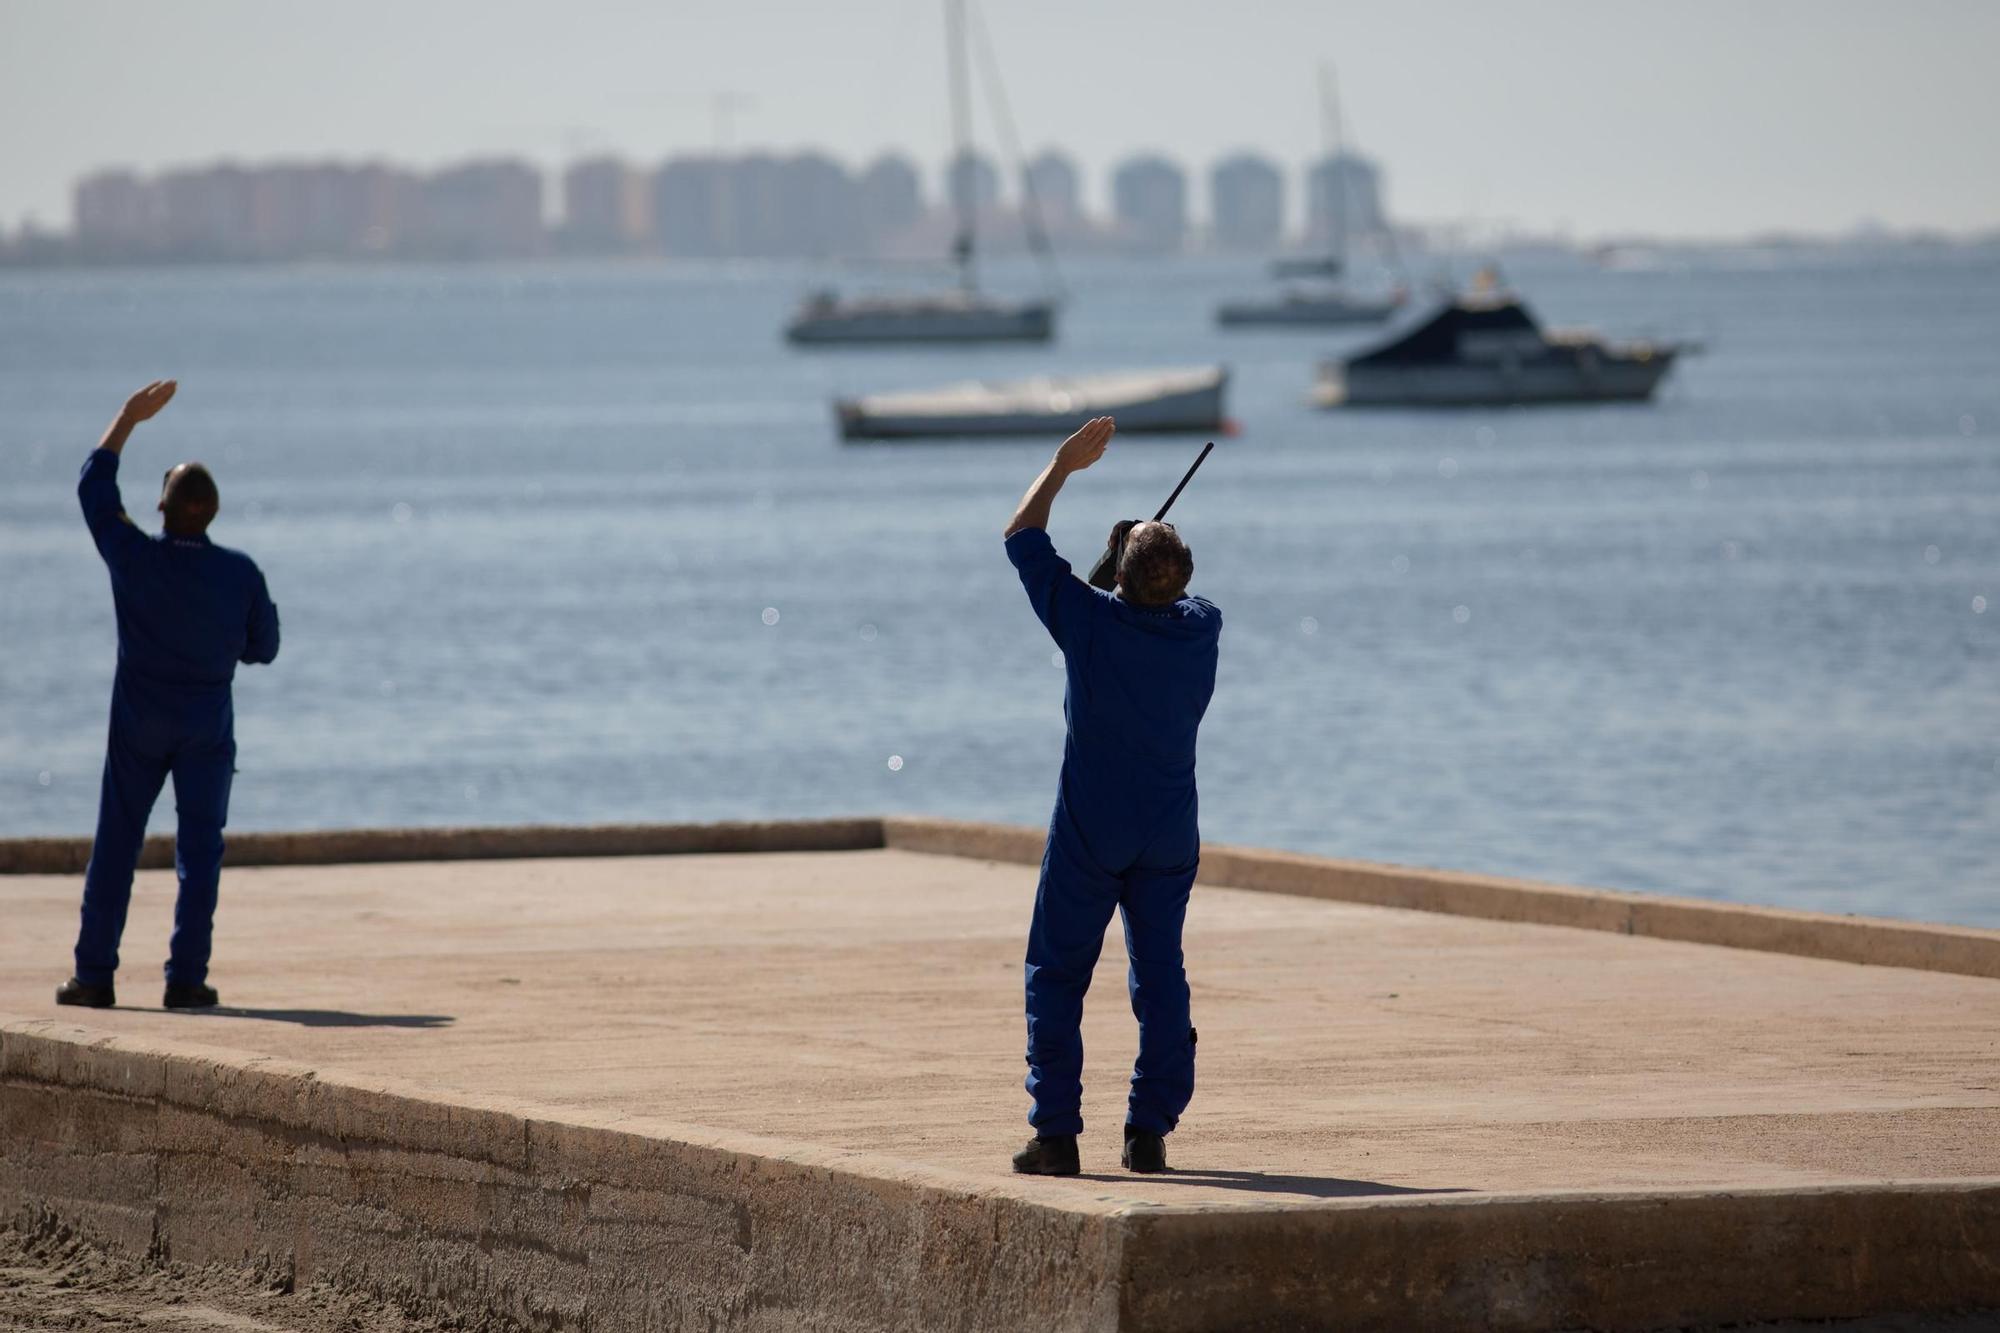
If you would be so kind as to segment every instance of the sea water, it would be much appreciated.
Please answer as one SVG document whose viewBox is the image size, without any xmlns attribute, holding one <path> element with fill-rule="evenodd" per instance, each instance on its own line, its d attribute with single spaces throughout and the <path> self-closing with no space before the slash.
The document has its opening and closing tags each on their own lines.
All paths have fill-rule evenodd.
<svg viewBox="0 0 2000 1333">
<path fill-rule="evenodd" d="M 1379 334 L 1217 330 L 1212 305 L 1266 285 L 1252 261 L 1101 262 L 1072 266 L 1059 341 L 1028 348 L 793 351 L 778 334 L 791 304 L 828 274 L 811 266 L 587 264 L 12 271 L 0 285 L 0 835 L 87 833 L 93 826 L 115 644 L 109 593 L 74 501 L 75 470 L 127 393 L 154 377 L 177 376 L 181 395 L 126 450 L 125 501 L 146 522 L 168 464 L 197 456 L 217 471 L 224 505 L 212 535 L 260 561 L 284 618 L 279 662 L 239 672 L 233 829 L 704 819 L 911 811 L 1034 824 L 1047 818 L 1060 758 L 1062 673 L 1001 552 L 1000 530 L 1056 440 L 843 446 L 828 405 L 839 394 L 1051 372 L 1228 362 L 1237 435 L 1226 437 L 1174 513 L 1198 561 L 1194 587 L 1225 610 L 1220 680 L 1201 740 L 1202 829 L 1210 840 L 1735 900 L 2000 925 L 2000 252 L 1717 252 L 1634 271 L 1524 258 L 1509 275 L 1548 323 L 1702 337 L 1652 405 L 1501 410 L 1323 412 L 1306 404 L 1313 363 Z M 1151 514 L 1201 440 L 1122 437 L 1055 505 L 1057 546 L 1087 566 L 1113 519 Z M 1029 291 L 1031 274 L 1001 269 L 997 286 Z"/>
</svg>

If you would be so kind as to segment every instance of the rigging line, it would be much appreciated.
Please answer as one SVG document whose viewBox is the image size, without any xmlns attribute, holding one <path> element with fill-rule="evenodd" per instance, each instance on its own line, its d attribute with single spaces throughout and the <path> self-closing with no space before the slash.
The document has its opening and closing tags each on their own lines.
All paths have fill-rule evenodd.
<svg viewBox="0 0 2000 1333">
<path fill-rule="evenodd" d="M 952 152 L 947 171 L 947 186 L 956 215 L 957 231 L 953 246 L 953 257 L 958 266 L 961 287 L 969 292 L 975 288 L 974 253 L 975 215 L 979 202 L 975 195 L 976 180 L 970 146 L 971 110 L 967 93 L 965 14 L 966 0 L 945 0 L 945 27 L 952 136 Z"/>
<path fill-rule="evenodd" d="M 972 0 L 963 0 L 976 38 L 982 76 L 991 103 L 990 109 L 1002 147 L 1021 182 L 1025 239 L 1042 272 L 1045 284 L 1053 298 L 1064 299 L 1069 294 L 1056 264 L 1053 248 L 1048 235 L 1038 195 L 1021 151 L 1012 116 L 983 14 Z"/>
<path fill-rule="evenodd" d="M 1412 271 L 1405 262 L 1396 235 L 1395 225 L 1387 216 L 1386 209 L 1378 210 L 1381 219 L 1380 238 L 1387 252 L 1384 262 L 1398 283 L 1408 288 L 1414 285 Z M 1351 116 L 1342 105 L 1339 112 L 1343 133 L 1343 142 L 1350 140 L 1358 142 L 1360 136 L 1353 134 Z"/>
<path fill-rule="evenodd" d="M 1331 62 L 1321 61 L 1318 77 L 1326 197 L 1325 203 L 1329 211 L 1331 255 L 1336 265 L 1344 270 L 1346 261 L 1349 204 L 1346 153 L 1341 110 Z"/>
</svg>

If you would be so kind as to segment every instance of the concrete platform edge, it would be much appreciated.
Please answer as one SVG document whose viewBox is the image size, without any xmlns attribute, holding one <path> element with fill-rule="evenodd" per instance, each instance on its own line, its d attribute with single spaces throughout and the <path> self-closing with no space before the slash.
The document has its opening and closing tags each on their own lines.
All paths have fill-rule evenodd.
<svg viewBox="0 0 2000 1333">
<path fill-rule="evenodd" d="M 868 817 L 710 823 L 429 827 L 281 832 L 228 832 L 226 864 L 234 867 L 497 859 L 866 850 L 882 847 L 882 820 Z M 89 837 L 0 838 L 0 874 L 82 874 L 91 854 Z M 145 869 L 170 868 L 174 863 L 172 836 L 157 833 L 146 839 L 139 866 Z"/>
<path fill-rule="evenodd" d="M 54 1220 L 122 1253 L 195 1264 L 247 1264 L 378 1293 L 406 1306 L 540 1329 L 1115 1329 L 1124 1220 L 1110 1211 L 1063 1210 L 935 1180 L 861 1157 L 859 1170 L 823 1148 L 758 1154 L 713 1133 L 694 1143 L 488 1099 L 459 1099 L 225 1050 L 139 1043 L 50 1022 L 0 1020 L 0 1216 L 33 1228 Z"/>
<path fill-rule="evenodd" d="M 1577 928 L 1862 964 L 1909 968 L 2000 979 L 2000 930 L 1815 913 L 1661 895 L 1555 885 L 1523 880 L 1211 844 L 1203 847 L 1202 884 L 1534 925 Z M 843 851 L 885 848 L 1023 864 L 1039 862 L 1044 834 L 1035 828 L 916 816 L 683 824 L 392 829 L 230 834 L 227 863 L 235 867 L 499 858 Z M 89 838 L 0 838 L 0 874 L 80 874 L 89 857 Z M 151 869 L 172 866 L 172 839 L 149 837 L 141 865 Z"/>
<path fill-rule="evenodd" d="M 536 1328 L 919 1329 L 1435 1329 L 1650 1328 L 1710 1322 L 2000 1308 L 2000 1180 L 1847 1185 L 1758 1191 L 1395 1196 L 1261 1207 L 1059 1206 L 1032 1201 L 1033 1181 L 992 1189 L 907 1163 L 683 1126 L 590 1117 L 491 1098 L 466 1098 L 193 1044 L 134 1041 L 48 1020 L 0 1021 L 0 1215 L 33 1225 L 52 1218 L 125 1252 L 192 1263 L 254 1264 L 381 1293 L 414 1308 L 491 1315 Z"/>
<path fill-rule="evenodd" d="M 1817 913 L 1623 891 L 1571 887 L 1507 878 L 1205 843 L 1199 884 L 1526 924 L 1567 927 L 1848 962 L 2000 978 L 2000 930 Z M 1019 826 L 894 816 L 883 819 L 884 845 L 896 849 L 1032 864 L 1041 860 L 1044 832 Z"/>
<path fill-rule="evenodd" d="M 1132 1217 L 1120 1327 L 1183 1333 L 1225 1328 L 1245 1333 L 1313 1327 L 1388 1333 L 1392 1330 L 1658 1330 L 1783 1320 L 2000 1311 L 2000 1180 L 1724 1192 L 1468 1197 L 1224 1213 L 1181 1209 Z"/>
</svg>

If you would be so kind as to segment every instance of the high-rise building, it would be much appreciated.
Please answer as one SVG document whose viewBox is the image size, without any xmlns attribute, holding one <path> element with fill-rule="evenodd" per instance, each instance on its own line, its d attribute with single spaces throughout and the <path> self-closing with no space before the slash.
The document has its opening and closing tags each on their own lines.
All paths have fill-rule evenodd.
<svg viewBox="0 0 2000 1333">
<path fill-rule="evenodd" d="M 678 158 L 669 160 L 654 176 L 651 194 L 653 222 L 658 244 L 668 254 L 695 257 L 764 257 L 831 256 L 855 253 L 868 245 L 863 190 L 844 166 L 825 154 L 810 152 L 787 157 L 758 152 L 732 158 Z M 876 181 L 886 194 L 892 190 L 882 183 L 893 177 L 893 168 Z"/>
<path fill-rule="evenodd" d="M 797 253 L 791 243 L 797 224 L 788 214 L 788 175 L 786 162 L 767 152 L 751 152 L 726 163 L 722 197 L 726 220 L 720 236 L 723 255 L 742 257 L 771 257 Z"/>
<path fill-rule="evenodd" d="M 606 156 L 574 162 L 564 173 L 562 239 L 566 249 L 588 253 L 628 253 L 644 247 L 651 235 L 650 194 L 642 177 L 621 160 Z"/>
<path fill-rule="evenodd" d="M 1284 230 L 1284 181 L 1281 169 L 1266 157 L 1243 151 L 1224 159 L 1213 166 L 1210 177 L 1210 209 L 1214 244 L 1220 249 L 1243 251 L 1273 251 L 1281 242 Z"/>
<path fill-rule="evenodd" d="M 130 171 L 116 170 L 97 173 L 78 182 L 73 191 L 76 241 L 89 253 L 118 256 L 135 254 L 156 246 L 159 236 L 159 197 L 152 185 Z"/>
<path fill-rule="evenodd" d="M 528 164 L 510 158 L 470 162 L 440 171 L 423 179 L 420 188 L 422 219 L 417 246 L 424 253 L 460 258 L 522 257 L 539 252 L 544 236 L 541 174 Z"/>
<path fill-rule="evenodd" d="M 1322 157 L 1310 166 L 1308 177 L 1308 210 L 1306 236 L 1309 245 L 1319 248 L 1334 244 L 1343 229 L 1336 226 L 1336 219 L 1345 218 L 1344 235 L 1351 240 L 1381 233 L 1387 228 L 1380 169 L 1370 160 L 1353 152 Z"/>
<path fill-rule="evenodd" d="M 375 164 L 357 166 L 330 164 L 275 164 L 252 172 L 251 203 L 251 246 L 256 257 L 268 259 L 337 258 L 393 253 L 408 243 L 420 219 L 420 182 L 411 173 Z"/>
<path fill-rule="evenodd" d="M 254 256 L 252 211 L 252 174 L 236 166 L 225 164 L 212 167 L 178 169 L 163 174 L 157 181 L 160 203 L 160 229 L 165 253 L 175 258 L 240 259 Z"/>
<path fill-rule="evenodd" d="M 1187 222 L 1185 174 L 1177 165 L 1158 155 L 1141 155 L 1126 160 L 1116 168 L 1112 180 L 1114 215 L 1128 242 L 1152 252 L 1176 251 L 1184 244 Z"/>
<path fill-rule="evenodd" d="M 890 238 L 917 223 L 922 218 L 923 204 L 919 172 L 908 159 L 897 154 L 885 154 L 874 161 L 861 176 L 857 184 L 857 205 L 860 226 L 869 247 L 879 248 Z"/>
<path fill-rule="evenodd" d="M 1055 149 L 1046 149 L 1025 165 L 1022 173 L 1024 182 L 1023 197 L 1032 194 L 1045 220 L 1052 225 L 1072 224 L 1081 217 L 1079 171 L 1071 158 Z"/>
<path fill-rule="evenodd" d="M 996 209 L 1000 200 L 1000 177 L 990 159 L 972 150 L 967 150 L 948 161 L 946 169 L 946 200 L 953 208 L 975 216 Z"/>
<path fill-rule="evenodd" d="M 80 183 L 76 189 L 77 241 L 85 253 L 100 257 L 269 260 L 352 257 L 393 253 L 414 243 L 421 220 L 420 183 L 411 173 L 377 165 L 277 163 L 253 168 L 224 166 L 175 170 L 149 180 L 126 172 L 101 173 Z"/>
<path fill-rule="evenodd" d="M 651 212 L 656 242 L 665 253 L 676 256 L 705 257 L 725 254 L 722 238 L 728 225 L 725 197 L 729 189 L 728 172 L 723 161 L 710 157 L 680 157 L 667 160 L 652 176 Z"/>
<path fill-rule="evenodd" d="M 805 152 L 780 162 L 782 176 L 775 233 L 779 246 L 771 253 L 791 256 L 830 257 L 855 254 L 863 248 L 860 201 L 855 179 L 842 164 L 823 153 Z"/>
</svg>

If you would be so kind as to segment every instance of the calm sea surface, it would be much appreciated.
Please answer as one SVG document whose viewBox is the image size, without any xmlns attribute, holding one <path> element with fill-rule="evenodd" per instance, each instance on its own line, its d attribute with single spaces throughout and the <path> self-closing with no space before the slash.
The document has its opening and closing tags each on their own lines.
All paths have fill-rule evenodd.
<svg viewBox="0 0 2000 1333">
<path fill-rule="evenodd" d="M 1707 338 L 1651 407 L 1327 414 L 1304 406 L 1311 361 L 1355 338 L 1216 332 L 1209 307 L 1261 285 L 1250 263 L 1107 263 L 1077 268 L 1061 342 L 1028 350 L 796 354 L 776 334 L 813 270 L 663 265 L 0 273 L 0 836 L 91 829 L 115 645 L 107 582 L 74 506 L 75 469 L 126 392 L 159 375 L 180 377 L 181 397 L 127 449 L 127 506 L 150 515 L 154 477 L 188 456 L 217 468 L 225 506 L 214 535 L 261 561 L 284 617 L 279 663 L 239 673 L 235 828 L 702 819 L 907 811 L 1034 823 L 1046 818 L 1060 755 L 1062 677 L 1001 553 L 999 529 L 1054 442 L 842 447 L 826 406 L 834 392 L 918 386 L 970 376 L 1227 360 L 1240 436 L 1224 441 L 1176 513 L 1199 561 L 1196 587 L 1226 610 L 1222 677 L 1201 745 L 1204 832 L 1213 840 L 1778 904 L 2000 925 L 2000 255 L 1924 259 L 1721 258 L 1641 272 L 1522 262 L 1510 274 L 1548 320 Z M 1069 486 L 1053 523 L 1057 545 L 1087 563 L 1113 518 L 1151 512 L 1200 442 L 1135 438 Z"/>
</svg>

